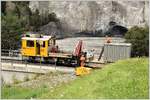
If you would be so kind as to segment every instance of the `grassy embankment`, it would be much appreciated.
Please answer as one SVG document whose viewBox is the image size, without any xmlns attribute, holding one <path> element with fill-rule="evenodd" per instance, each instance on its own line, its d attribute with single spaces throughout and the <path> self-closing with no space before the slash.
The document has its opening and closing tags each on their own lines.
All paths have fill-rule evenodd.
<svg viewBox="0 0 150 100">
<path fill-rule="evenodd" d="M 131 59 L 115 62 L 117 63 L 110 64 L 108 65 L 104 68 L 100 70 L 96 70 L 92 71 L 92 73 L 88 75 L 80 77 L 70 83 L 62 84 L 52 89 L 48 89 L 48 87 L 42 87 L 41 85 L 41 89 L 33 89 L 21 88 L 17 87 L 17 88 L 12 87 L 8 88 L 9 87 L 3 87 L 2 90 L 2 97 L 5 98 L 28 98 L 32 97 L 41 98 L 86 98 L 84 99 L 91 98 L 140 98 L 148 98 L 148 59 L 146 58 L 133 58 L 135 59 Z"/>
</svg>

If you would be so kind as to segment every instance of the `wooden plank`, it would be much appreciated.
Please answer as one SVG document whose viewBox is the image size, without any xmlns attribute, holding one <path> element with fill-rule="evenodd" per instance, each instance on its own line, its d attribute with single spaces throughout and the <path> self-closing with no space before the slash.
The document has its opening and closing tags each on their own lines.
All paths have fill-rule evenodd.
<svg viewBox="0 0 150 100">
<path fill-rule="evenodd" d="M 53 57 L 58 58 L 56 57 L 65 58 L 72 58 L 72 54 L 70 53 L 49 53 L 49 57 Z"/>
</svg>

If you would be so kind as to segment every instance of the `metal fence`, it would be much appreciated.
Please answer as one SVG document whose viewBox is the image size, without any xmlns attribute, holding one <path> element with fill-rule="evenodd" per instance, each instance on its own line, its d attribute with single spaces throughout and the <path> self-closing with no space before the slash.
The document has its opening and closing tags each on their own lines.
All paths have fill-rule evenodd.
<svg viewBox="0 0 150 100">
<path fill-rule="evenodd" d="M 1 56 L 16 57 L 19 57 L 20 55 L 20 50 L 10 50 L 2 49 L 1 52 Z"/>
</svg>

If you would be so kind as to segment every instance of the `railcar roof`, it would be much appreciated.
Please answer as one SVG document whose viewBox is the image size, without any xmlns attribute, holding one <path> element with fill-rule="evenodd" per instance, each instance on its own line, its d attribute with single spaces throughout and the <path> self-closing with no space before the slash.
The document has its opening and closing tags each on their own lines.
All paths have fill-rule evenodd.
<svg viewBox="0 0 150 100">
<path fill-rule="evenodd" d="M 29 40 L 42 40 L 42 41 L 51 39 L 53 37 L 51 36 L 44 36 L 40 38 L 27 37 L 22 37 L 22 39 Z"/>
</svg>

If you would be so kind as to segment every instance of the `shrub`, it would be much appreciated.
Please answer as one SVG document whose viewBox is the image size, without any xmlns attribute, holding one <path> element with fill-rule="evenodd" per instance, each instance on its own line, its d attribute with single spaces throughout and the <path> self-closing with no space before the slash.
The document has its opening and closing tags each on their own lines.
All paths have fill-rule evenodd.
<svg viewBox="0 0 150 100">
<path fill-rule="evenodd" d="M 13 84 L 17 84 L 21 82 L 21 81 L 17 79 L 15 75 L 12 76 Z"/>
<path fill-rule="evenodd" d="M 144 27 L 141 27 L 135 26 L 130 29 L 129 30 L 125 35 L 126 42 L 127 42 L 132 44 L 132 48 L 131 53 L 132 57 L 139 56 L 148 56 L 149 52 L 149 30 L 148 26 Z"/>
<path fill-rule="evenodd" d="M 31 78 L 33 79 L 37 79 L 41 74 L 36 74 Z"/>
<path fill-rule="evenodd" d="M 25 76 L 24 79 L 24 81 L 29 81 L 30 80 L 28 76 Z"/>
<path fill-rule="evenodd" d="M 3 87 L 10 88 L 11 86 L 11 84 L 4 84 Z"/>
</svg>

